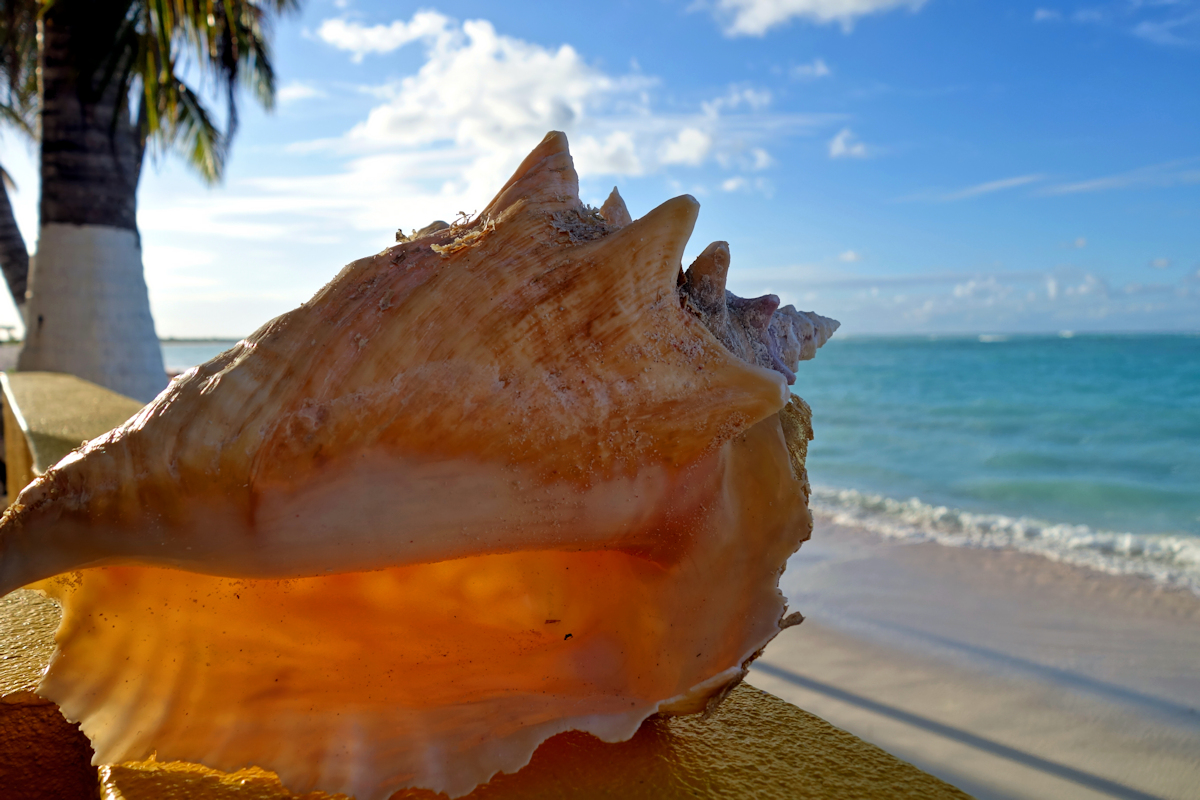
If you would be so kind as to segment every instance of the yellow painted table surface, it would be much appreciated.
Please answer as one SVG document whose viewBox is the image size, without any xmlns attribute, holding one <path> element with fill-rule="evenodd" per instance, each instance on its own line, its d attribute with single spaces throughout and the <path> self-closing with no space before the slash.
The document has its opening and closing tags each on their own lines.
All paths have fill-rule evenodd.
<svg viewBox="0 0 1200 800">
<path fill-rule="evenodd" d="M 15 417 L 15 422 L 24 433 L 33 461 L 32 466 L 35 474 L 39 475 L 83 442 L 102 434 L 126 421 L 143 407 L 142 403 L 72 375 L 49 372 L 8 372 L 0 374 L 0 385 L 3 389 L 5 405 Z"/>
</svg>

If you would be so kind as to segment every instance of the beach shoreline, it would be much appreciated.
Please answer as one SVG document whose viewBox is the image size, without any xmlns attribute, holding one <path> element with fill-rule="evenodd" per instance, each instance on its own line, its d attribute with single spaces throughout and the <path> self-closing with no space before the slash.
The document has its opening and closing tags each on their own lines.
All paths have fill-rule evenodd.
<svg viewBox="0 0 1200 800">
<path fill-rule="evenodd" d="M 818 517 L 813 537 L 794 557 L 780 583 L 793 608 L 807 615 L 806 623 L 781 635 L 752 668 L 748 680 L 982 798 L 1190 798 L 1200 781 L 1200 598 L 1189 591 L 1165 588 L 1148 578 L 1110 574 L 1017 551 L 948 546 L 891 539 Z"/>
</svg>

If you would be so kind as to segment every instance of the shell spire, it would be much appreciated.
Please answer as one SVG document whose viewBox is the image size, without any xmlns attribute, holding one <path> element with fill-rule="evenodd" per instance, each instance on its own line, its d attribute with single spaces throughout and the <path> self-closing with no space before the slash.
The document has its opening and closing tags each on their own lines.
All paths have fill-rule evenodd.
<svg viewBox="0 0 1200 800">
<path fill-rule="evenodd" d="M 373 256 L 350 263 L 305 305 L 271 321 L 231 350 L 181 376 L 134 418 L 67 457 L 24 490 L 0 520 L 0 592 L 67 572 L 51 586 L 65 606 L 57 653 L 39 688 L 91 737 L 99 763 L 145 758 L 197 761 L 228 771 L 252 764 L 276 771 L 292 790 L 344 792 L 372 800 L 413 785 L 461 796 L 497 772 L 520 769 L 540 742 L 561 730 L 584 729 L 606 740 L 627 739 L 650 713 L 689 713 L 721 698 L 778 630 L 785 611 L 777 575 L 810 528 L 802 454 L 809 418 L 775 362 L 816 348 L 837 324 L 819 317 L 775 311 L 776 299 L 716 302 L 729 257 L 721 247 L 679 286 L 680 261 L 700 208 L 691 196 L 676 197 L 634 221 L 615 191 L 600 213 L 583 205 L 564 134 L 550 133 L 474 221 L 431 226 Z"/>
<path fill-rule="evenodd" d="M 476 221 L 498 218 L 504 213 L 524 205 L 537 206 L 546 211 L 561 209 L 569 210 L 579 206 L 579 181 L 569 151 L 566 134 L 552 130 L 523 160 L 507 183 L 501 188 Z"/>
<path fill-rule="evenodd" d="M 600 213 L 606 222 L 615 227 L 619 228 L 629 224 L 633 221 L 624 201 L 615 185 L 612 191 L 600 209 Z"/>
</svg>

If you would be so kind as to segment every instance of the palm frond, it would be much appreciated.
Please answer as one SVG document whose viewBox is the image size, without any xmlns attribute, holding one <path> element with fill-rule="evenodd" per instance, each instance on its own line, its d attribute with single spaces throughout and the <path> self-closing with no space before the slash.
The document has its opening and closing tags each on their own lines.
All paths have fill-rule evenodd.
<svg viewBox="0 0 1200 800">
<path fill-rule="evenodd" d="M 110 0 L 96 4 L 96 22 L 88 28 L 96 33 L 89 38 L 88 51 L 78 57 L 82 73 L 91 77 L 90 90 L 98 95 L 116 84 L 121 95 L 131 98 L 127 114 L 137 105 L 142 141 L 159 151 L 174 148 L 209 181 L 220 180 L 229 143 L 236 131 L 238 88 L 245 84 L 257 101 L 270 110 L 274 104 L 275 82 L 269 47 L 269 24 L 274 17 L 298 9 L 298 0 Z M 214 94 L 222 100 L 224 125 L 218 125 L 216 112 L 204 101 L 205 94 Z"/>
<path fill-rule="evenodd" d="M 225 134 L 216 126 L 198 94 L 181 81 L 175 85 L 176 104 L 174 112 L 173 143 L 189 164 L 193 166 L 208 183 L 215 183 L 221 177 L 228 151 L 228 140 Z"/>
<path fill-rule="evenodd" d="M 273 109 L 276 84 L 269 43 L 272 19 L 298 10 L 299 0 L 107 0 L 84 5 L 89 36 L 81 38 L 73 57 L 82 80 L 81 93 L 94 99 L 115 88 L 117 96 L 129 99 L 121 111 L 129 117 L 135 107 L 143 141 L 159 150 L 176 149 L 207 181 L 219 181 L 238 120 L 238 88 L 244 85 L 264 108 Z M 36 135 L 37 108 L 37 16 L 57 0 L 0 0 L 0 120 L 30 136 Z M 209 84 L 223 103 L 223 129 L 200 89 Z"/>
<path fill-rule="evenodd" d="M 0 121 L 13 127 L 31 138 L 35 137 L 35 129 L 26 112 L 19 108 L 14 107 L 8 103 L 0 101 Z"/>
<path fill-rule="evenodd" d="M 160 62 L 171 66 L 165 73 L 178 81 L 175 51 L 186 48 L 194 58 L 201 76 L 214 81 L 224 99 L 225 129 L 220 140 L 213 139 L 204 167 L 193 161 L 208 180 L 219 180 L 224 164 L 228 143 L 234 136 L 238 124 L 237 92 L 239 84 L 247 86 L 257 101 L 267 109 L 273 109 L 276 83 L 269 49 L 269 23 L 275 17 L 298 9 L 298 0 L 146 0 L 147 6 L 158 10 L 151 17 L 152 26 L 160 32 L 156 39 Z M 199 112 L 204 111 L 204 119 L 211 123 L 212 115 L 202 104 L 185 107 L 192 121 L 200 120 Z M 197 158 L 200 151 L 192 151 L 191 159 Z"/>
<path fill-rule="evenodd" d="M 0 119 L 31 138 L 35 136 L 38 103 L 37 82 L 37 21 L 40 10 L 37 0 L 0 0 Z"/>
</svg>

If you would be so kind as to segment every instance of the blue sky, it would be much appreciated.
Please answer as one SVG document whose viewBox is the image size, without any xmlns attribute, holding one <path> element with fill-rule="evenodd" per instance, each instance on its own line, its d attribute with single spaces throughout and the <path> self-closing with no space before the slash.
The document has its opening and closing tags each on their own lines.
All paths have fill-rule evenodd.
<svg viewBox="0 0 1200 800">
<path fill-rule="evenodd" d="M 840 319 L 845 333 L 1200 330 L 1200 0 L 1125 0 L 1095 3 L 945 0 L 612 0 L 606 4 L 321 1 L 276 26 L 276 58 L 281 90 L 276 112 L 263 114 L 247 100 L 225 183 L 208 189 L 172 156 L 159 157 L 142 180 L 139 217 L 153 310 L 161 336 L 241 336 L 308 298 L 345 263 L 388 246 L 395 232 L 482 208 L 523 155 L 551 128 L 567 131 L 587 202 L 598 205 L 617 184 L 635 217 L 681 192 L 694 194 L 703 206 L 688 258 L 717 238 L 731 242 L 731 288 L 744 296 L 775 292 L 787 302 Z M 29 147 L 6 132 L 0 159 L 16 180 L 18 219 L 31 244 L 36 232 L 36 175 Z M 0 325 L 17 319 L 5 301 Z"/>
</svg>

